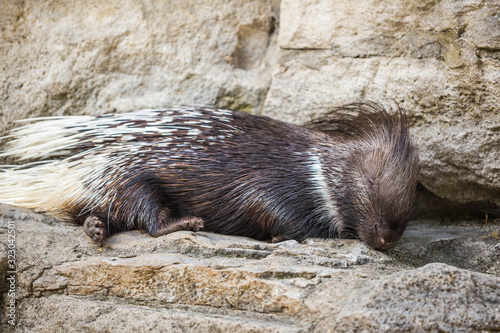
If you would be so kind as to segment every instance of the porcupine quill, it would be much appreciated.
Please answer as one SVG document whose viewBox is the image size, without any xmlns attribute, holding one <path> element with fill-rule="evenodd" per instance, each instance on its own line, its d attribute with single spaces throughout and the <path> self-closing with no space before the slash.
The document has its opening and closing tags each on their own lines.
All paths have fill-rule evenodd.
<svg viewBox="0 0 500 333">
<path fill-rule="evenodd" d="M 35 209 L 63 220 L 76 221 L 83 225 L 88 236 L 100 243 L 109 235 L 132 228 L 146 230 L 151 236 L 159 236 L 178 230 L 204 230 L 223 234 L 248 236 L 259 240 L 280 241 L 290 239 L 301 241 L 307 238 L 358 238 L 373 248 L 383 250 L 391 248 L 404 231 L 410 214 L 417 184 L 418 164 L 417 151 L 410 139 L 406 115 L 398 106 L 389 113 L 380 104 L 360 103 L 332 109 L 305 127 L 289 124 L 266 117 L 213 108 L 177 108 L 158 110 L 146 110 L 114 115 L 40 118 L 34 123 L 13 130 L 2 156 L 16 157 L 18 161 L 39 160 L 19 166 L 4 166 L 0 176 L 0 202 Z"/>
</svg>

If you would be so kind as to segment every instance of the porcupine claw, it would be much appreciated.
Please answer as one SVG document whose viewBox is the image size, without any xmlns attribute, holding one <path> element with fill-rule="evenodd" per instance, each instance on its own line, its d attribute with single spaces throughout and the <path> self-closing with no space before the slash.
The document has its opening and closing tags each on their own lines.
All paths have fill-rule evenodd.
<svg viewBox="0 0 500 333">
<path fill-rule="evenodd" d="M 89 216 L 85 219 L 83 227 L 86 234 L 97 243 L 102 243 L 102 242 L 107 236 L 107 231 L 105 225 L 98 217 L 94 216 L 90 215 L 92 216 Z"/>
</svg>

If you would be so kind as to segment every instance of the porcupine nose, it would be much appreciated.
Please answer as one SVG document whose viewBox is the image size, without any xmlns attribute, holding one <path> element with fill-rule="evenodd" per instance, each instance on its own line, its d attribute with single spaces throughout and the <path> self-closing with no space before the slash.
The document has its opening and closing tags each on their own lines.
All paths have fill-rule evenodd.
<svg viewBox="0 0 500 333">
<path fill-rule="evenodd" d="M 377 250 L 384 251 L 391 249 L 396 243 L 398 239 L 395 239 L 394 234 L 390 232 L 383 232 L 380 227 L 379 229 L 375 224 L 374 230 L 373 237 L 372 241 L 374 242 L 371 244 L 373 248 Z"/>
<path fill-rule="evenodd" d="M 383 237 L 379 237 L 376 241 L 376 246 L 373 247 L 377 250 L 384 251 L 391 249 L 396 243 L 396 241 L 390 241 L 392 242 L 386 241 Z"/>
</svg>

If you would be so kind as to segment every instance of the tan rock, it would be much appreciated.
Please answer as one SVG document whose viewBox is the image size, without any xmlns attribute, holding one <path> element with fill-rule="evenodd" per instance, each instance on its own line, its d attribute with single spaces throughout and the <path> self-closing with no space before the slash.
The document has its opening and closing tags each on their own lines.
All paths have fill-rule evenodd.
<svg viewBox="0 0 500 333">
<path fill-rule="evenodd" d="M 7 0 L 2 2 L 2 8 L 9 8 L 1 11 L 2 33 L 0 52 L 2 63 L 0 79 L 4 88 L 0 91 L 1 133 L 16 119 L 46 115 L 97 114 L 128 111 L 140 108 L 163 107 L 174 104 L 213 104 L 253 111 L 259 110 L 271 79 L 269 64 L 272 60 L 275 24 L 277 7 L 272 1 L 211 1 L 155 2 L 123 1 L 104 3 L 100 1 L 41 4 L 35 0 L 22 2 Z"/>
<path fill-rule="evenodd" d="M 87 299 L 60 296 L 35 299 L 26 299 L 21 305 L 20 309 L 21 313 L 26 314 L 21 322 L 17 325 L 16 332 L 83 332 L 164 332 L 174 333 L 193 332 L 212 332 L 291 333 L 306 332 L 308 331 L 289 322 L 274 322 L 268 318 L 249 318 L 241 317 L 236 314 L 207 314 L 198 312 L 191 309 L 170 309 L 163 307 L 149 307 L 134 305 L 116 304 L 109 302 L 103 302 Z"/>
<path fill-rule="evenodd" d="M 497 263 L 500 257 L 498 245 L 498 222 L 469 226 L 411 225 L 400 243 L 388 253 L 375 252 L 356 240 L 332 240 L 309 239 L 301 243 L 294 241 L 267 243 L 243 237 L 232 237 L 203 232 L 178 232 L 154 239 L 142 232 L 125 232 L 113 235 L 102 246 L 82 241 L 82 228 L 56 221 L 28 211 L 0 205 L 0 244 L 6 243 L 8 225 L 13 222 L 18 226 L 16 240 L 19 251 L 15 295 L 2 294 L 2 305 L 15 299 L 17 322 L 15 328 L 8 323 L 7 308 L 0 310 L 0 323 L 6 332 L 80 331 L 118 332 L 130 330 L 160 332 L 194 331 L 201 332 L 294 332 L 357 331 L 360 327 L 369 332 L 378 332 L 379 326 L 387 331 L 401 329 L 431 331 L 437 327 L 449 327 L 453 316 L 448 305 L 460 302 L 455 307 L 463 318 L 457 327 L 465 330 L 485 327 L 495 331 L 496 300 L 491 291 L 499 287 Z M 471 271 L 442 264 L 413 268 L 436 260 L 466 267 Z M 433 298 L 432 315 L 425 303 L 428 294 Z M 475 273 L 471 270 L 479 270 L 490 274 Z M 432 318 L 424 323 L 418 318 Z"/>
</svg>

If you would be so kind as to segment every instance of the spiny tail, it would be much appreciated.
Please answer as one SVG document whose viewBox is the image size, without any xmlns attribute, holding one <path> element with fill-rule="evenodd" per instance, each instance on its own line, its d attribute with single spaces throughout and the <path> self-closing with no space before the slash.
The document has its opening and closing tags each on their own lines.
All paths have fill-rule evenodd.
<svg viewBox="0 0 500 333">
<path fill-rule="evenodd" d="M 15 157 L 18 161 L 47 159 L 67 155 L 69 150 L 75 147 L 86 133 L 79 131 L 79 124 L 83 124 L 93 119 L 93 117 L 87 116 L 75 116 L 71 117 L 57 117 L 29 119 L 30 121 L 44 120 L 38 122 L 14 129 L 9 136 L 3 138 L 15 138 L 6 144 L 4 152 L 0 153 L 0 157 Z"/>
<path fill-rule="evenodd" d="M 83 185 L 79 180 L 85 176 L 84 170 L 70 170 L 68 163 L 57 161 L 28 164 L 22 167 L 12 166 L 4 166 L 0 174 L 0 202 L 17 206 L 35 209 L 38 211 L 48 212 L 55 217 L 62 219 L 70 218 L 64 214 L 64 209 L 79 201 L 84 192 Z"/>
<path fill-rule="evenodd" d="M 90 209 L 97 204 L 97 196 L 101 195 L 101 200 L 106 198 L 106 194 L 102 192 L 102 184 L 97 184 L 91 180 L 102 179 L 110 162 L 117 162 L 106 158 L 106 149 L 94 144 L 85 144 L 100 135 L 97 128 L 91 128 L 89 122 L 97 118 L 85 116 L 75 117 L 45 118 L 33 120 L 45 120 L 14 129 L 7 138 L 14 138 L 6 146 L 6 150 L 0 154 L 1 157 L 14 157 L 17 161 L 34 160 L 43 160 L 22 165 L 6 165 L 0 166 L 0 202 L 46 212 L 59 219 L 71 219 L 67 212 L 71 207 L 82 207 Z M 94 189 L 88 184 L 94 184 Z"/>
</svg>

